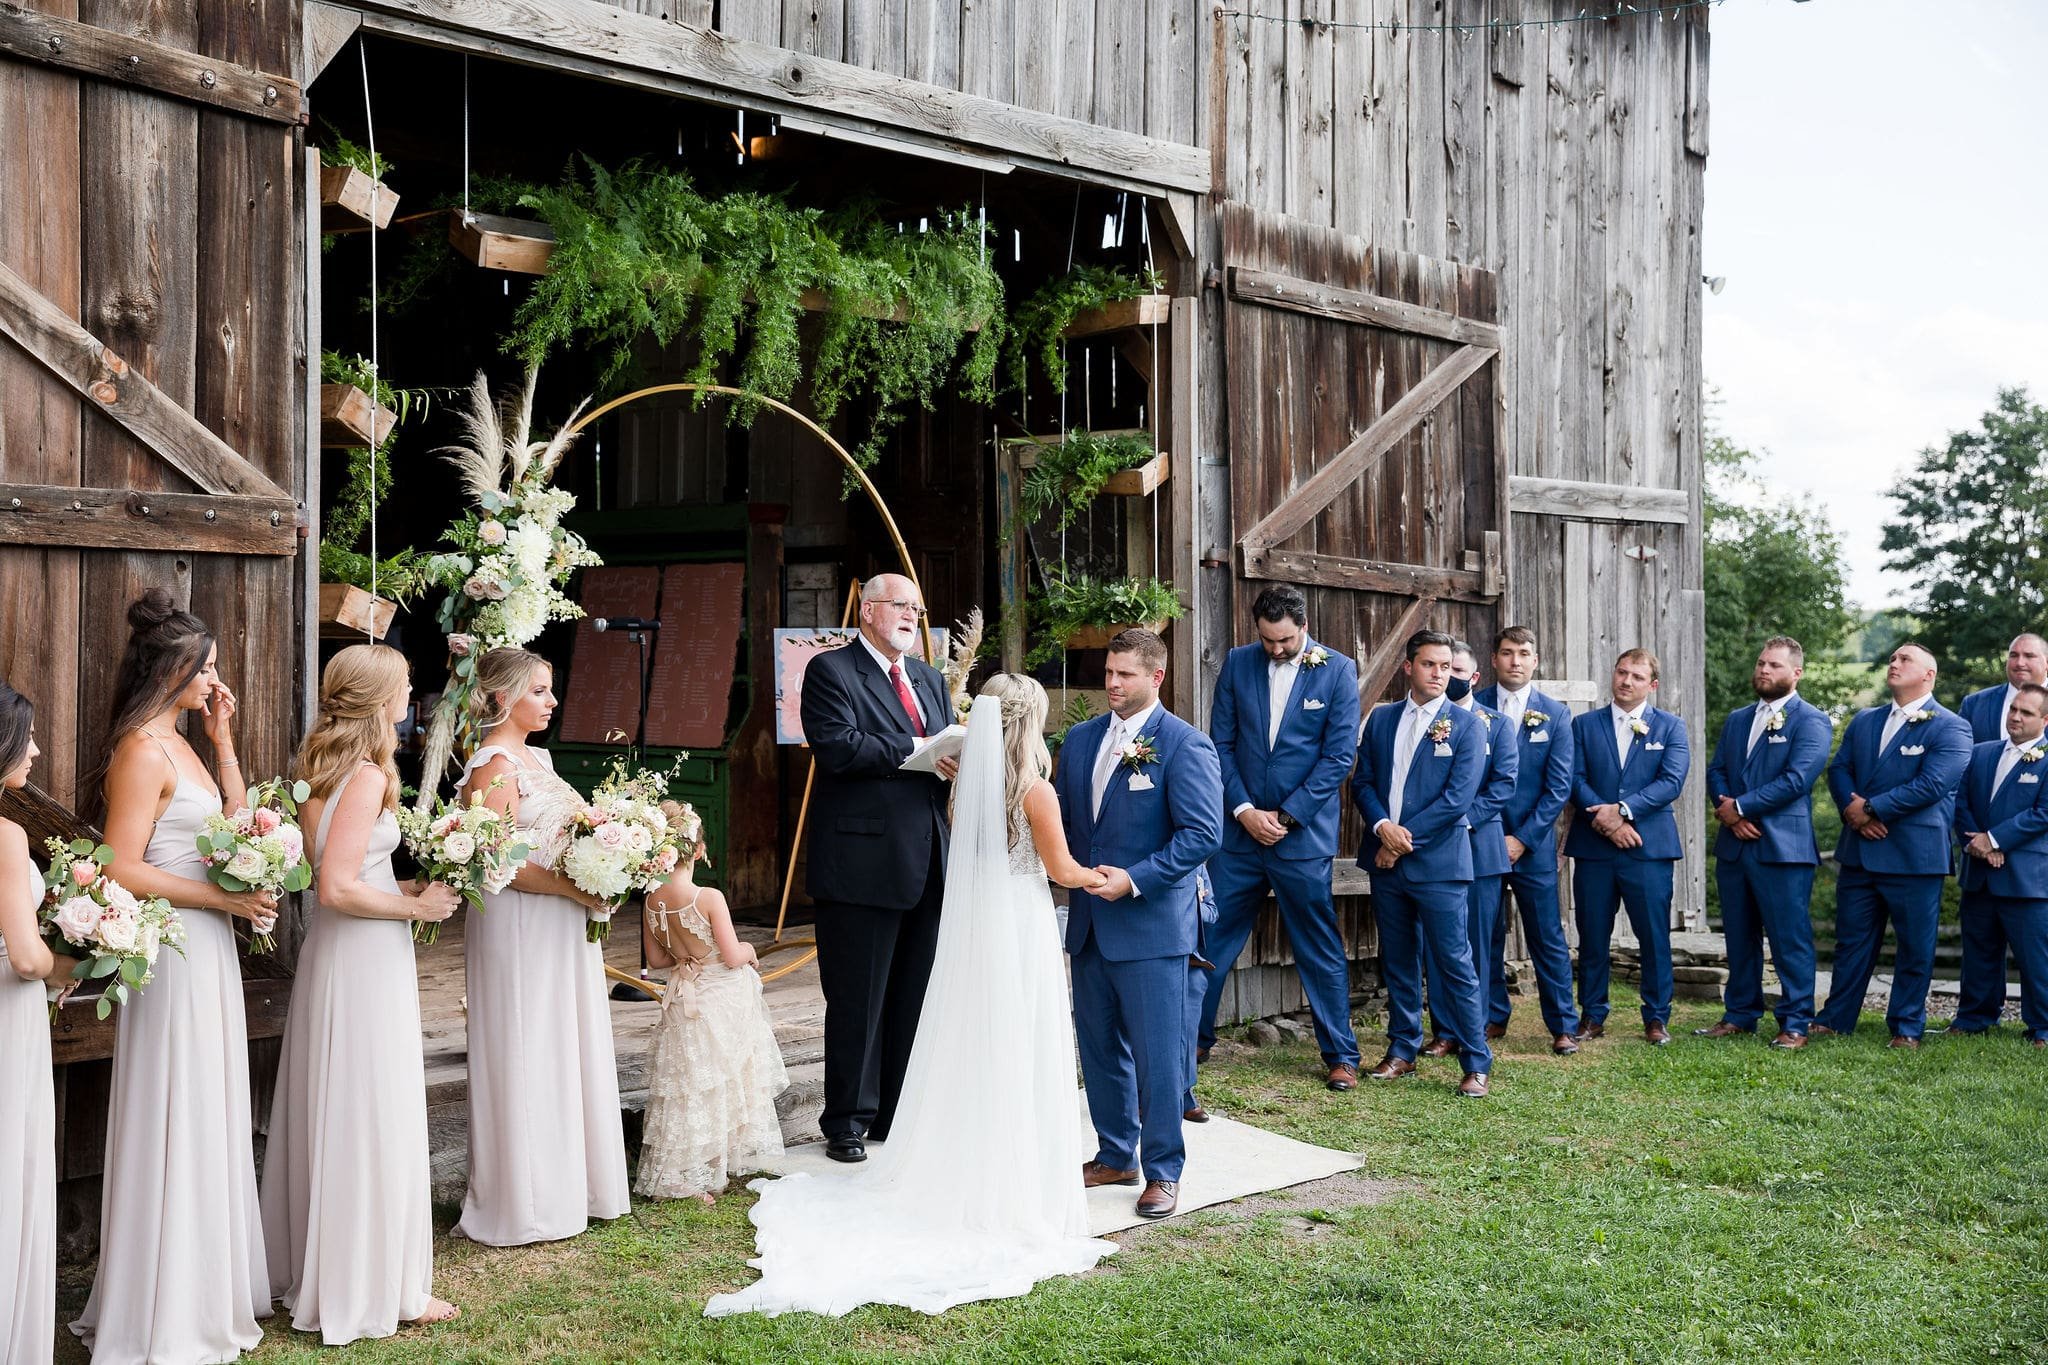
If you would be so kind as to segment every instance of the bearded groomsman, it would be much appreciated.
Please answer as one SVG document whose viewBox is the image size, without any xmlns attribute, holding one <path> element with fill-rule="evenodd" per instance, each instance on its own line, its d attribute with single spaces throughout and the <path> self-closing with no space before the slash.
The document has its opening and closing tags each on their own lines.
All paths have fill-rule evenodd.
<svg viewBox="0 0 2048 1365">
<path fill-rule="evenodd" d="M 1561 920 L 1558 886 L 1559 861 L 1556 822 L 1571 800 L 1575 747 L 1569 708 L 1533 687 L 1539 659 L 1536 634 L 1526 626 L 1511 625 L 1495 636 L 1492 660 L 1496 684 L 1478 692 L 1478 702 L 1502 715 L 1519 746 L 1516 789 L 1503 811 L 1504 843 L 1509 865 L 1504 888 L 1516 902 L 1537 981 L 1541 1012 L 1556 1055 L 1572 1055 L 1579 1050 L 1573 1036 L 1580 1020 L 1573 1002 L 1572 963 Z M 1512 1013 L 1505 982 L 1506 901 L 1496 916 L 1489 960 L 1489 1039 L 1503 1036 Z"/>
<path fill-rule="evenodd" d="M 1331 880 L 1345 785 L 1356 759 L 1360 707 L 1356 666 L 1349 657 L 1316 643 L 1306 631 L 1306 596 L 1293 585 L 1264 588 L 1252 606 L 1258 641 L 1231 650 L 1217 678 L 1209 729 L 1220 759 L 1227 812 L 1222 851 L 1208 863 L 1218 912 L 1205 940 L 1211 966 L 1201 1008 L 1197 1061 L 1207 1059 L 1222 989 L 1269 893 L 1275 896 L 1313 1019 L 1330 1090 L 1355 1089 L 1361 1057 L 1351 1022 L 1348 960 L 1335 915 Z"/>
<path fill-rule="evenodd" d="M 2048 781 L 2044 781 L 2044 720 L 2048 720 L 2048 688 L 2031 682 L 2015 685 L 2006 708 L 2006 738 L 1976 745 L 1958 803 L 1955 825 L 1965 856 L 1961 875 L 1963 947 L 1960 1006 L 1949 1032 L 1971 1034 L 1995 1028 L 2004 1004 L 2007 946 L 2019 963 L 2022 993 L 2022 1019 L 2029 1039 L 2036 1048 L 2048 1048 Z"/>
<path fill-rule="evenodd" d="M 1811 814 L 1811 792 L 1827 762 L 1833 728 L 1825 713 L 1801 699 L 1795 689 L 1803 673 L 1803 648 L 1796 640 L 1780 636 L 1764 642 L 1751 678 L 1757 701 L 1728 716 L 1707 773 L 1708 797 L 1720 826 L 1714 849 L 1729 965 L 1722 1020 L 1695 1033 L 1713 1039 L 1754 1032 L 1763 1010 L 1763 943 L 1767 937 L 1782 989 L 1775 1048 L 1803 1049 L 1813 1020 L 1815 955 L 1809 897 L 1819 858 Z"/>
<path fill-rule="evenodd" d="M 1484 726 L 1468 712 L 1445 701 L 1454 643 L 1449 635 L 1425 629 L 1407 639 L 1402 670 L 1408 688 L 1402 700 L 1376 707 L 1365 724 L 1351 793 L 1372 837 L 1358 862 L 1369 871 L 1389 1000 L 1389 1049 L 1369 1078 L 1386 1082 L 1412 1073 L 1422 1044 L 1422 950 L 1426 941 L 1438 971 L 1438 1006 L 1465 1073 L 1457 1091 L 1462 1098 L 1486 1096 L 1491 1062 L 1466 925 L 1472 859 L 1467 814 L 1478 794 L 1486 766 Z"/>
<path fill-rule="evenodd" d="M 1642 1014 L 1646 1038 L 1652 1045 L 1668 1045 L 1673 983 L 1670 949 L 1670 916 L 1675 864 L 1684 854 L 1672 808 L 1689 772 L 1689 747 L 1684 724 L 1677 715 L 1650 705 L 1659 683 L 1659 660 L 1646 649 L 1624 651 L 1613 668 L 1611 705 L 1584 713 L 1574 721 L 1575 754 L 1574 799 L 1577 807 L 1564 852 L 1573 858 L 1577 923 L 1580 940 L 1580 1002 L 1586 1016 L 1578 1037 L 1602 1037 L 1609 1008 L 1612 933 L 1617 911 L 1625 909 L 1640 945 Z"/>
<path fill-rule="evenodd" d="M 2010 644 L 2005 667 L 2008 681 L 1965 695 L 1957 711 L 1971 728 L 1974 742 L 2003 742 L 2008 732 L 2005 725 L 2006 711 L 2019 688 L 2027 684 L 2048 685 L 2048 644 L 2040 635 L 2029 632 L 2016 636 Z"/>
<path fill-rule="evenodd" d="M 1452 671 L 1444 692 L 1448 701 L 1478 718 L 1485 727 L 1487 761 L 1479 792 L 1467 814 L 1472 843 L 1473 878 L 1468 891 L 1467 927 L 1483 1018 L 1500 965 L 1492 947 L 1500 913 L 1502 882 L 1509 866 L 1501 812 L 1515 792 L 1519 746 L 1500 715 L 1473 702 L 1472 681 L 1477 672 L 1476 654 L 1466 641 L 1454 642 Z M 1456 1044 L 1441 1026 L 1434 1006 L 1438 973 L 1425 945 L 1425 961 L 1429 977 L 1431 1041 L 1422 1055 L 1444 1058 L 1456 1050 Z M 1489 1027 L 1485 1032 L 1489 1040 L 1497 1036 Z"/>
<path fill-rule="evenodd" d="M 1829 997 L 1811 1032 L 1814 1037 L 1854 1032 L 1888 919 L 1897 937 L 1897 957 L 1886 1017 L 1893 1048 L 1918 1048 L 1924 1030 L 1926 997 L 1931 981 L 1943 882 L 1952 869 L 1952 828 L 1956 794 L 1970 760 L 1972 747 L 1968 725 L 1933 699 L 1937 665 L 1930 651 L 1910 642 L 1893 651 L 1886 673 L 1892 702 L 1863 710 L 1850 723 L 1827 771 L 1830 790 L 1845 823 L 1837 851 L 1836 949 Z"/>
</svg>

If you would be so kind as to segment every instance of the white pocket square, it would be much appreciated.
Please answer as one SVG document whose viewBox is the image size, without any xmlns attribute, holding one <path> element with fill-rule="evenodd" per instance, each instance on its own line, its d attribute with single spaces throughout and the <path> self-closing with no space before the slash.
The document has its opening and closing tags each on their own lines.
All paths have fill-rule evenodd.
<svg viewBox="0 0 2048 1365">
<path fill-rule="evenodd" d="M 1661 751 L 1665 749 L 1665 744 L 1660 742 L 1648 742 L 1643 746 L 1646 751 Z"/>
<path fill-rule="evenodd" d="M 1127 789 L 1133 792 L 1152 790 L 1155 784 L 1148 776 L 1141 773 L 1131 777 Z"/>
<path fill-rule="evenodd" d="M 1452 756 L 1453 752 L 1452 746 L 1447 743 L 1437 743 L 1434 747 L 1433 752 L 1434 756 L 1441 757 L 1448 757 Z"/>
<path fill-rule="evenodd" d="M 2018 777 L 2017 782 L 2024 784 L 2033 784 L 2039 782 L 2039 777 L 2034 774 L 2023 774 Z"/>
<path fill-rule="evenodd" d="M 1784 744 L 1789 742 L 1787 737 L 1780 735 L 1766 735 L 1767 743 L 1776 744 Z"/>
<path fill-rule="evenodd" d="M 1325 702 L 1311 698 L 1305 700 L 1303 704 L 1303 710 L 1319 710 L 1325 708 Z"/>
<path fill-rule="evenodd" d="M 1533 743 L 1549 743 L 1550 737 L 1547 731 L 1539 731 L 1527 735 L 1528 742 Z"/>
<path fill-rule="evenodd" d="M 1898 752 L 1903 756 L 1919 756 L 1925 753 L 1925 745 L 1912 745 L 1910 746 L 1903 746 Z"/>
</svg>

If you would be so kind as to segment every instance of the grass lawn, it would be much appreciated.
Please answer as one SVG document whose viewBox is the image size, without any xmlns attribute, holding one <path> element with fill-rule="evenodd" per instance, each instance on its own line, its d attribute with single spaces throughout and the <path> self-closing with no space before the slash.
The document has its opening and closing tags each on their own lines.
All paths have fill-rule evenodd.
<svg viewBox="0 0 2048 1365">
<path fill-rule="evenodd" d="M 1365 1178 L 1339 1177 L 1293 1195 L 1204 1211 L 1120 1238 L 1125 1250 L 1095 1274 L 1046 1284 L 1025 1300 L 973 1305 L 934 1319 L 896 1309 L 865 1309 L 846 1318 L 702 1319 L 704 1297 L 750 1279 L 745 1193 L 716 1205 L 650 1205 L 572 1242 L 508 1253 L 442 1239 L 436 1288 L 466 1309 L 461 1323 L 328 1353 L 274 1319 L 258 1359 L 394 1361 L 687 1360 L 1292 1361 L 1732 1361 L 1956 1362 L 2048 1360 L 2048 1183 L 2043 1157 L 2048 1061 L 2017 1036 L 1947 1040 L 1934 1033 L 1918 1055 L 1885 1051 L 1882 1023 L 1795 1054 L 1776 1054 L 1757 1039 L 1711 1043 L 1682 1035 L 1719 1017 L 1715 1006 L 1681 1004 L 1670 1049 L 1651 1049 L 1625 1027 L 1571 1059 L 1551 1059 L 1532 1006 L 1519 1011 L 1487 1101 L 1456 1101 L 1454 1063 L 1426 1062 L 1419 1076 L 1341 1096 L 1323 1091 L 1310 1047 L 1224 1048 L 1205 1073 L 1204 1100 L 1225 1113 L 1299 1138 L 1366 1154 Z M 1611 1022 L 1635 1020 L 1632 997 Z"/>
</svg>

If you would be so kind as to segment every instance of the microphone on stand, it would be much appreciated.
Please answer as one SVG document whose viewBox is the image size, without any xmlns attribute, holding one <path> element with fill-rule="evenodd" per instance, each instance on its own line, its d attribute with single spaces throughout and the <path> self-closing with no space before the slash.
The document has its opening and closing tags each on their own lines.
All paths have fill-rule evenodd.
<svg viewBox="0 0 2048 1365">
<path fill-rule="evenodd" d="M 603 632 L 614 630 L 658 630 L 660 626 L 659 620 L 637 617 L 591 617 L 591 623 L 596 631 Z"/>
</svg>

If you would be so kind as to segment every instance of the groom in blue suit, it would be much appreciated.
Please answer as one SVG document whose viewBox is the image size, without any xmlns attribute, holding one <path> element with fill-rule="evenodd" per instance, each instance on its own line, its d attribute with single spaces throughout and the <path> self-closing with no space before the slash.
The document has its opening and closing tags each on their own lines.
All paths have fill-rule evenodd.
<svg viewBox="0 0 2048 1365">
<path fill-rule="evenodd" d="M 1956 795 L 1970 760 L 1972 747 L 1968 725 L 1933 699 L 1937 665 L 1929 650 L 1909 642 L 1894 650 L 1886 670 L 1891 703 L 1866 709 L 1852 719 L 1827 770 L 1828 784 L 1845 823 L 1838 846 L 1837 939 L 1829 997 L 1810 1033 L 1815 1037 L 1854 1032 L 1889 917 L 1897 938 L 1897 957 L 1886 1017 L 1893 1048 L 1918 1049 L 1924 1028 L 1926 997 L 1931 984 L 1942 890 L 1953 864 L 1952 827 Z"/>
<path fill-rule="evenodd" d="M 1826 714 L 1797 696 L 1796 685 L 1803 672 L 1803 647 L 1782 635 L 1764 642 L 1751 681 L 1758 700 L 1728 716 L 1707 773 L 1708 797 L 1721 827 L 1714 849 L 1729 965 L 1722 1020 L 1696 1034 L 1716 1038 L 1753 1033 L 1763 1010 L 1763 943 L 1767 937 L 1782 989 L 1775 1048 L 1803 1049 L 1813 1020 L 1815 957 L 1810 898 L 1819 856 L 1812 823 L 1812 790 L 1826 764 L 1834 730 Z"/>
<path fill-rule="evenodd" d="M 1641 648 L 1625 651 L 1614 664 L 1611 705 L 1586 712 L 1575 720 L 1574 816 L 1564 851 L 1573 858 L 1577 923 L 1580 939 L 1580 1004 L 1586 1015 L 1579 1037 L 1601 1037 L 1608 1012 L 1612 933 L 1617 910 L 1625 909 L 1640 945 L 1642 1014 L 1647 1042 L 1666 1046 L 1673 989 L 1670 916 L 1675 864 L 1684 853 L 1672 809 L 1689 773 L 1689 744 L 1682 719 L 1651 704 L 1661 673 L 1655 654 Z"/>
<path fill-rule="evenodd" d="M 2048 781 L 2043 739 L 2044 717 L 2048 717 L 2048 690 L 2033 682 L 2017 685 L 2006 708 L 2006 738 L 1976 745 L 1958 803 L 1955 825 L 1965 855 L 1961 877 L 1963 946 L 1961 1001 L 1949 1033 L 1981 1033 L 1997 1026 L 2004 1003 L 2008 944 L 2019 963 L 2022 991 L 2022 1020 L 2033 1047 L 2048 1048 Z"/>
<path fill-rule="evenodd" d="M 1307 599 L 1298 587 L 1276 584 L 1261 591 L 1252 606 L 1259 642 L 1238 647 L 1226 656 L 1215 689 L 1209 728 L 1221 762 L 1226 812 L 1222 851 L 1208 864 L 1217 899 L 1217 918 L 1206 939 L 1211 967 L 1201 1008 L 1197 1061 L 1214 1043 L 1214 1024 L 1224 982 L 1244 947 L 1269 890 L 1275 897 L 1313 1018 L 1330 1090 L 1355 1089 L 1360 1055 L 1351 1020 L 1348 963 L 1332 897 L 1332 866 L 1337 847 L 1343 790 L 1356 759 L 1360 707 L 1356 666 L 1349 657 L 1313 642 L 1306 631 Z"/>
<path fill-rule="evenodd" d="M 1071 892 L 1067 926 L 1077 1038 L 1090 1113 L 1098 1135 L 1098 1155 L 1082 1167 L 1084 1185 L 1137 1185 L 1141 1169 L 1146 1183 L 1135 1212 L 1151 1220 L 1174 1213 L 1184 1157 L 1182 1120 L 1192 1046 L 1195 957 L 1200 929 L 1196 873 L 1221 844 L 1223 792 L 1216 750 L 1208 737 L 1158 705 L 1168 652 L 1156 633 L 1134 627 L 1111 640 L 1104 670 L 1110 713 L 1074 725 L 1060 751 L 1055 786 L 1072 855 L 1108 879 L 1099 892 Z"/>
<path fill-rule="evenodd" d="M 1371 835 L 1358 861 L 1369 873 L 1389 1002 L 1389 1050 L 1368 1077 L 1385 1082 L 1413 1073 L 1422 1042 L 1422 952 L 1428 945 L 1438 1021 L 1456 1046 L 1464 1074 L 1457 1093 L 1479 1099 L 1488 1093 L 1491 1054 L 1484 1033 L 1484 1011 L 1468 933 L 1468 898 L 1473 869 L 1469 811 L 1478 796 L 1487 763 L 1486 728 L 1478 718 L 1444 698 L 1453 660 L 1453 637 L 1425 629 L 1407 639 L 1402 669 L 1409 688 L 1401 701 L 1377 706 L 1366 722 L 1351 793 Z"/>
</svg>

